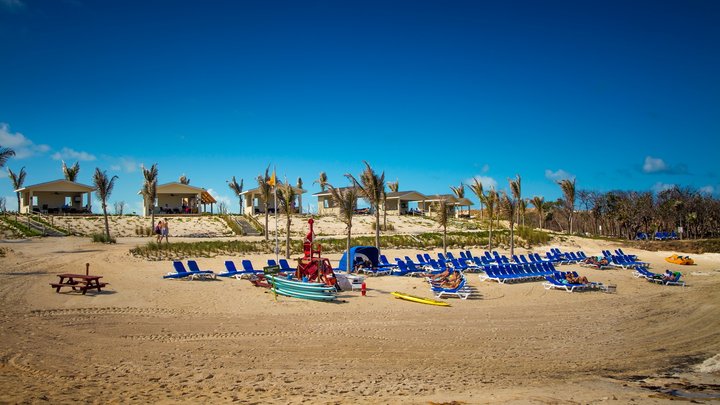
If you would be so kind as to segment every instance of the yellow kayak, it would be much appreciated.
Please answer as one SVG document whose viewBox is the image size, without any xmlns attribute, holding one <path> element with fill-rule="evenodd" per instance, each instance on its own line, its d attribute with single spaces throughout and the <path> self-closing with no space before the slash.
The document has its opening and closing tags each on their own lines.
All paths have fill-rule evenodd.
<svg viewBox="0 0 720 405">
<path fill-rule="evenodd" d="M 680 256 L 676 254 L 673 254 L 672 256 L 665 258 L 666 261 L 674 264 L 685 265 L 690 265 L 694 264 L 694 261 L 688 256 Z"/>
<path fill-rule="evenodd" d="M 432 305 L 441 306 L 452 306 L 448 303 L 444 302 L 422 297 L 415 296 L 407 294 L 400 292 L 392 292 L 391 294 L 397 298 L 410 301 L 415 302 Z"/>
</svg>

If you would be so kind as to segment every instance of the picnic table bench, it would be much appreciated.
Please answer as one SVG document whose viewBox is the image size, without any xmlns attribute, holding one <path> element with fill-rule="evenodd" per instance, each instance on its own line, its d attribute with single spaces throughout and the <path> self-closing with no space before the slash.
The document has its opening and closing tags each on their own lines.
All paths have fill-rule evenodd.
<svg viewBox="0 0 720 405">
<path fill-rule="evenodd" d="M 50 283 L 51 287 L 56 289 L 56 292 L 59 293 L 61 288 L 66 287 L 72 288 L 73 291 L 80 291 L 84 296 L 88 289 L 96 289 L 99 293 L 102 287 L 105 287 L 108 283 L 99 281 L 102 276 L 78 274 L 69 274 L 58 274 L 59 282 L 55 283 Z"/>
</svg>

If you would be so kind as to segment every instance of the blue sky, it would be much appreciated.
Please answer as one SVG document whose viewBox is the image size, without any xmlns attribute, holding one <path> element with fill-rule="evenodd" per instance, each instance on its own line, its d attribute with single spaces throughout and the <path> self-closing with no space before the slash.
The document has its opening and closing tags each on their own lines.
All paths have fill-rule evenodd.
<svg viewBox="0 0 720 405">
<path fill-rule="evenodd" d="M 237 207 L 225 182 L 234 175 L 253 188 L 255 177 L 269 164 L 277 166 L 278 177 L 302 178 L 311 194 L 319 189 L 311 183 L 323 169 L 336 186 L 346 185 L 343 173 L 360 173 L 365 160 L 403 188 L 429 193 L 450 193 L 449 187 L 479 176 L 485 184 L 507 189 L 507 178 L 522 175 L 524 197 L 542 195 L 551 200 L 561 195 L 555 180 L 575 176 L 578 188 L 606 191 L 616 189 L 657 190 L 679 183 L 719 195 L 720 71 L 720 3 L 713 1 L 460 1 L 438 2 L 408 1 L 166 1 L 0 0 L 0 145 L 13 147 L 19 154 L 6 165 L 14 170 L 27 167 L 27 185 L 61 178 L 60 161 L 81 162 L 80 182 L 88 183 L 96 166 L 120 177 L 111 201 L 122 200 L 139 210 L 140 164 L 158 163 L 160 182 L 176 181 L 181 174 Z M 0 178 L 0 195 L 16 206 L 9 180 Z"/>
</svg>

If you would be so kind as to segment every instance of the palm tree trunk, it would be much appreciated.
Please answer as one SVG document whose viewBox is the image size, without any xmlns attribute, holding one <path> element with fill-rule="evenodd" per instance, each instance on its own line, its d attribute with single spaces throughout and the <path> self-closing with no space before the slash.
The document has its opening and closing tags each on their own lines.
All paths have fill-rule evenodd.
<svg viewBox="0 0 720 405">
<path fill-rule="evenodd" d="M 106 241 L 108 242 L 110 241 L 109 224 L 107 212 L 107 206 L 104 200 L 103 199 L 102 205 L 104 217 L 106 236 Z"/>
<path fill-rule="evenodd" d="M 443 227 L 443 251 L 446 256 L 447 253 L 446 237 L 447 235 L 447 227 L 445 224 Z"/>
<path fill-rule="evenodd" d="M 351 242 L 352 224 L 348 225 L 348 230 L 346 244 L 346 254 L 349 255 L 350 245 L 351 247 Z M 353 263 L 349 263 L 348 266 L 351 266 L 352 264 Z M 349 261 L 349 256 L 347 256 L 348 258 Z M 347 267 L 350 268 L 352 267 Z"/>
<path fill-rule="evenodd" d="M 375 211 L 376 223 L 376 233 L 375 237 L 376 247 L 378 250 L 379 253 L 380 251 L 380 232 L 379 221 L 380 223 L 379 214 L 379 207 L 376 207 Z"/>
<path fill-rule="evenodd" d="M 511 258 L 514 254 L 514 224 L 511 219 L 510 223 L 511 227 L 510 242 L 510 252 Z"/>
<path fill-rule="evenodd" d="M 17 212 L 20 212 L 21 196 L 20 192 L 16 193 L 17 197 Z"/>
<path fill-rule="evenodd" d="M 490 218 L 489 235 L 488 246 L 490 251 L 492 251 L 492 237 L 493 223 L 493 219 L 491 215 Z"/>
</svg>

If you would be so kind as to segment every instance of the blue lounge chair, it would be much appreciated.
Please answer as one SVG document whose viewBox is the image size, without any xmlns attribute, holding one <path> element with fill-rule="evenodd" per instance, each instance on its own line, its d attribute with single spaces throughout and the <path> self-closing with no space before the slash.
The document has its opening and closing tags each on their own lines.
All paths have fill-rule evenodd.
<svg viewBox="0 0 720 405">
<path fill-rule="evenodd" d="M 453 296 L 464 300 L 468 298 L 474 291 L 467 285 L 467 279 L 463 276 L 458 286 L 454 288 L 444 288 L 439 285 L 431 284 L 431 291 L 435 294 L 436 298 L 442 298 L 445 296 Z"/>
<path fill-rule="evenodd" d="M 195 260 L 188 260 L 188 269 L 196 278 L 201 279 L 208 279 L 210 278 L 215 279 L 216 277 L 215 273 L 210 270 L 201 270 Z"/>
<path fill-rule="evenodd" d="M 243 268 L 242 272 L 244 276 L 260 275 L 265 273 L 261 270 L 258 270 L 254 269 L 252 262 L 246 259 L 241 261 L 241 264 Z"/>
<path fill-rule="evenodd" d="M 280 271 L 283 272 L 287 273 L 290 272 L 295 272 L 293 271 L 297 270 L 291 267 L 286 259 L 280 259 L 279 261 Z"/>
<path fill-rule="evenodd" d="M 217 276 L 220 277 L 233 277 L 242 273 L 236 268 L 234 261 L 225 261 L 225 267 L 227 271 L 223 273 L 218 273 Z"/>
<path fill-rule="evenodd" d="M 163 276 L 164 279 L 185 279 L 192 280 L 194 277 L 193 273 L 189 272 L 185 267 L 183 263 L 179 261 L 173 261 L 173 267 L 176 272 L 170 272 Z"/>
<path fill-rule="evenodd" d="M 573 292 L 577 291 L 603 288 L 603 285 L 600 283 L 595 283 L 591 282 L 586 284 L 578 284 L 568 283 L 565 278 L 567 273 L 563 272 L 555 272 L 554 274 L 546 276 L 546 281 L 543 285 L 545 289 L 559 289 L 564 290 L 568 292 Z M 576 277 L 577 273 L 573 272 Z"/>
</svg>

